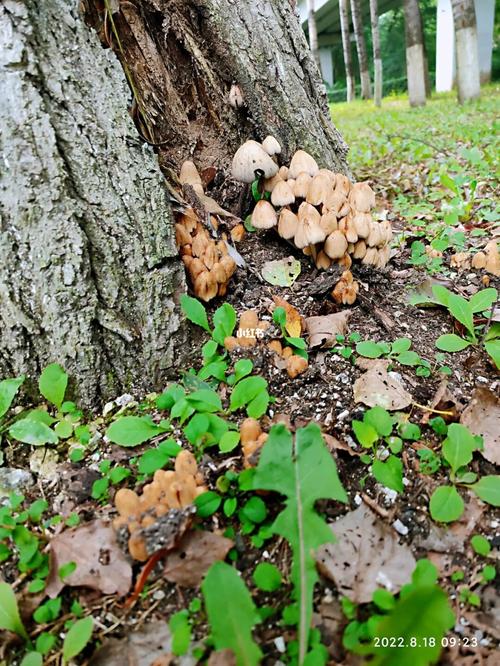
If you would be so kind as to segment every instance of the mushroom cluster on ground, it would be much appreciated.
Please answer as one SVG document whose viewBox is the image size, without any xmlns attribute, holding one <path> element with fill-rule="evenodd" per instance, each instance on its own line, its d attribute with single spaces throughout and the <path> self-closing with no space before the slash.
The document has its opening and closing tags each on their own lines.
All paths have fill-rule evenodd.
<svg viewBox="0 0 500 666">
<path fill-rule="evenodd" d="M 142 531 L 152 526 L 163 516 L 173 509 L 180 509 L 191 505 L 196 497 L 206 491 L 202 477 L 198 470 L 196 461 L 193 455 L 187 450 L 182 450 L 175 459 L 175 470 L 156 470 L 152 481 L 144 486 L 141 495 L 127 488 L 119 489 L 115 496 L 115 505 L 119 515 L 112 524 L 116 530 L 126 527 L 129 533 L 128 546 L 131 557 L 139 561 L 146 561 L 151 554 L 147 550 Z"/>
<path fill-rule="evenodd" d="M 225 295 L 229 281 L 236 269 L 236 263 L 229 254 L 225 240 L 213 240 L 197 214 L 193 208 L 189 207 L 177 215 L 175 227 L 177 247 L 187 271 L 195 295 L 206 303 L 217 296 Z M 209 197 L 205 197 L 201 178 L 193 162 L 187 161 L 182 164 L 179 180 L 181 184 L 191 186 L 208 214 L 212 212 L 217 213 L 218 204 Z M 215 230 L 218 225 L 215 216 L 210 216 L 210 222 Z"/>
<path fill-rule="evenodd" d="M 368 183 L 362 182 L 354 184 L 344 175 L 319 166 L 313 157 L 303 150 L 296 150 L 289 165 L 278 166 L 277 157 L 281 151 L 278 142 L 272 137 L 268 137 L 260 144 L 252 140 L 245 142 L 234 155 L 231 174 L 238 181 L 249 183 L 261 177 L 263 198 L 256 203 L 251 218 L 253 227 L 260 229 L 276 228 L 279 235 L 310 256 L 318 269 L 327 269 L 334 261 L 348 270 L 354 258 L 377 268 L 385 266 L 389 260 L 392 229 L 388 220 L 375 221 L 370 212 L 375 204 L 375 195 Z"/>
</svg>

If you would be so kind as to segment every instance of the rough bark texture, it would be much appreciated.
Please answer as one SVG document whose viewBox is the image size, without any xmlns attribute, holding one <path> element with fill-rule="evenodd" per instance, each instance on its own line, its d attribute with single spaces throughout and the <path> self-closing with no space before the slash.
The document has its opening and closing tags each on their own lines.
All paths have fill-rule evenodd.
<svg viewBox="0 0 500 666">
<path fill-rule="evenodd" d="M 99 0 L 84 0 L 88 19 L 114 49 L 133 81 L 144 133 L 155 143 L 161 143 L 160 156 L 162 165 L 175 169 L 190 156 L 200 167 L 215 166 L 227 170 L 230 157 L 243 140 L 250 138 L 262 139 L 272 133 L 284 148 L 283 158 L 287 159 L 299 146 L 306 149 L 324 164 L 345 172 L 346 145 L 331 123 L 325 90 L 307 42 L 291 3 L 284 0 L 146 0 L 136 6 L 130 2 L 113 3 L 116 8 L 111 20 L 107 13 L 99 10 Z M 245 104 L 242 109 L 233 109 L 227 102 L 232 83 L 239 85 Z M 120 50 L 113 25 L 120 40 Z"/>
<path fill-rule="evenodd" d="M 339 0 L 339 6 L 341 30 L 343 50 L 344 61 L 346 73 L 347 93 L 347 101 L 350 102 L 355 99 L 355 81 L 350 42 L 349 13 L 348 0 Z"/>
<path fill-rule="evenodd" d="M 60 361 L 74 379 L 76 394 L 85 406 L 128 390 L 139 394 L 161 386 L 176 354 L 173 335 L 179 327 L 178 294 L 185 290 L 184 275 L 174 247 L 167 190 L 152 149 L 140 139 L 136 130 L 156 145 L 161 166 L 177 171 L 182 160 L 193 156 L 200 167 L 218 166 L 219 194 L 224 192 L 231 154 L 243 139 L 274 134 L 283 145 L 285 160 L 299 146 L 309 150 L 322 164 L 346 172 L 346 146 L 330 120 L 324 88 L 291 4 L 282 0 L 237 2 L 230 0 L 147 0 L 137 6 L 125 0 L 82 0 L 85 19 L 99 31 L 100 39 L 83 21 L 74 0 L 5 0 L 0 8 L 0 110 L 4 124 L 0 144 L 4 167 L 0 182 L 0 376 L 26 372 L 34 379 L 47 362 Z M 231 108 L 227 92 L 236 81 L 246 99 L 244 108 Z M 135 128 L 126 107 L 131 97 Z"/>
<path fill-rule="evenodd" d="M 411 106 L 418 106 L 425 105 L 426 101 L 425 58 L 421 17 L 418 2 L 418 0 L 404 0 L 406 51 L 407 79 L 409 101 Z"/>
<path fill-rule="evenodd" d="M 371 98 L 371 85 L 368 64 L 368 58 L 363 26 L 363 21 L 360 0 L 351 0 L 351 11 L 359 64 L 361 84 L 361 95 L 363 99 L 367 99 Z"/>
<path fill-rule="evenodd" d="M 128 93 L 122 70 L 112 53 L 103 50 L 96 35 L 89 32 L 71 0 L 5 0 L 0 9 L 0 111 L 3 126 L 0 143 L 3 165 L 0 181 L 0 377 L 25 372 L 35 378 L 47 362 L 60 361 L 72 376 L 83 405 L 134 387 L 144 389 L 158 385 L 174 356 L 173 334 L 179 327 L 176 294 L 184 289 L 184 276 L 176 260 L 166 190 L 154 153 L 140 142 L 125 105 Z"/>
<path fill-rule="evenodd" d="M 308 0 L 308 22 L 309 44 L 314 59 L 321 74 L 321 63 L 319 54 L 317 30 L 315 14 L 315 7 L 314 0 Z"/>
<path fill-rule="evenodd" d="M 479 97 L 480 93 L 480 79 L 477 34 L 477 30 L 474 0 L 451 0 L 456 38 L 457 78 L 458 99 L 460 103 Z"/>
<path fill-rule="evenodd" d="M 374 100 L 377 107 L 381 107 L 383 80 L 383 73 L 380 42 L 379 22 L 378 11 L 378 0 L 370 0 L 370 13 L 372 37 L 374 68 Z"/>
</svg>

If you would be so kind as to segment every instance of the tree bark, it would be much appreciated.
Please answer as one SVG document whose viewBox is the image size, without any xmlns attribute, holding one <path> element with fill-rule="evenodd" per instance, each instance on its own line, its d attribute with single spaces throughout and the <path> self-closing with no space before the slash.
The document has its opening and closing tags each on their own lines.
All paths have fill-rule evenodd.
<svg viewBox="0 0 500 666">
<path fill-rule="evenodd" d="M 477 30 L 474 0 L 451 0 L 454 21 L 456 41 L 457 75 L 457 81 L 458 99 L 460 103 L 479 97 L 480 93 L 480 80 L 478 50 Z"/>
<path fill-rule="evenodd" d="M 411 106 L 418 106 L 425 105 L 426 101 L 425 60 L 422 26 L 418 0 L 404 0 L 406 51 L 407 79 L 409 102 Z"/>
<path fill-rule="evenodd" d="M 317 29 L 315 15 L 315 7 L 314 0 L 308 0 L 308 22 L 309 44 L 313 57 L 318 67 L 320 74 L 322 73 L 321 66 L 321 62 L 319 53 Z"/>
<path fill-rule="evenodd" d="M 355 98 L 355 79 L 352 59 L 350 39 L 349 13 L 348 0 L 339 0 L 339 5 L 340 19 L 344 61 L 346 73 L 347 97 L 347 102 L 352 102 Z"/>
<path fill-rule="evenodd" d="M 372 38 L 374 66 L 374 100 L 377 107 L 381 107 L 383 80 L 383 73 L 380 42 L 379 22 L 378 9 L 378 0 L 370 0 L 370 11 Z"/>
<path fill-rule="evenodd" d="M 324 165 L 347 173 L 346 146 L 330 120 L 325 92 L 292 6 L 279 0 L 236 2 L 229 0 L 147 0 L 137 6 L 129 2 L 82 0 L 86 20 L 96 28 L 102 41 L 85 25 L 73 0 L 5 0 L 0 8 L 0 109 L 4 123 L 0 146 L 5 168 L 0 179 L 0 377 L 25 372 L 35 379 L 47 362 L 60 361 L 75 380 L 75 394 L 85 406 L 129 390 L 138 394 L 161 388 L 174 360 L 182 359 L 183 337 L 176 335 L 180 327 L 178 297 L 185 289 L 183 268 L 176 258 L 168 193 L 154 154 L 136 132 L 155 145 L 163 172 L 177 171 L 184 158 L 194 159 L 199 167 L 216 166 L 219 170 L 212 194 L 227 206 L 238 199 L 239 189 L 224 178 L 233 152 L 243 139 L 274 134 L 282 145 L 284 161 L 299 147 L 307 149 Z M 240 85 L 246 107 L 233 109 L 227 99 L 232 83 Z M 132 88 L 134 126 L 126 107 Z M 102 49 L 102 42 L 111 46 L 121 61 L 126 78 L 111 50 Z M 225 202 L 221 193 L 234 192 Z"/>
<path fill-rule="evenodd" d="M 361 95 L 363 99 L 370 99 L 372 95 L 371 92 L 371 86 L 366 45 L 366 41 L 364 36 L 363 21 L 361 9 L 360 0 L 351 0 L 351 11 L 359 64 L 361 85 Z"/>
</svg>

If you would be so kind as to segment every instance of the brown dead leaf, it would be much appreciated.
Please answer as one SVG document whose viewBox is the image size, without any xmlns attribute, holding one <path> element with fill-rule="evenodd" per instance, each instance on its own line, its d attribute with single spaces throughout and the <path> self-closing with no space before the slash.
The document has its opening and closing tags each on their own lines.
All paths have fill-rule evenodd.
<svg viewBox="0 0 500 666">
<path fill-rule="evenodd" d="M 286 313 L 286 322 L 285 327 L 290 337 L 300 337 L 303 327 L 303 319 L 298 310 L 287 301 L 277 296 L 273 296 L 273 299 L 276 306 L 284 308 Z"/>
<path fill-rule="evenodd" d="M 473 392 L 471 401 L 463 412 L 460 419 L 461 423 L 468 427 L 472 433 L 483 436 L 484 448 L 480 452 L 487 460 L 496 465 L 500 465 L 500 399 L 492 392 L 486 388 L 478 388 Z"/>
<path fill-rule="evenodd" d="M 206 666 L 236 666 L 237 662 L 234 653 L 229 649 L 226 649 L 212 652 Z"/>
<path fill-rule="evenodd" d="M 346 443 L 329 434 L 323 433 L 322 435 L 328 448 L 330 451 L 339 450 L 344 450 L 348 452 L 352 456 L 357 456 L 361 455 Z"/>
<path fill-rule="evenodd" d="M 343 335 L 346 331 L 347 325 L 351 312 L 346 310 L 336 313 L 323 316 L 316 316 L 310 317 L 305 320 L 306 331 L 309 336 L 309 347 L 315 347 L 321 345 L 327 349 L 336 345 L 336 335 Z"/>
<path fill-rule="evenodd" d="M 174 582 L 183 587 L 196 587 L 201 584 L 204 576 L 212 564 L 219 560 L 224 560 L 227 554 L 234 544 L 232 540 L 207 531 L 193 531 L 184 537 L 175 551 L 168 555 L 164 571 L 165 578 L 170 582 Z"/>
<path fill-rule="evenodd" d="M 500 640 L 500 598 L 494 586 L 490 585 L 481 591 L 482 610 L 477 612 L 469 613 L 467 618 L 473 625 L 492 635 L 498 640 Z"/>
<path fill-rule="evenodd" d="M 112 639 L 105 641 L 101 648 L 96 651 L 89 662 L 89 666 L 150 666 L 174 663 L 178 666 L 193 666 L 198 662 L 190 653 L 180 657 L 172 657 L 172 636 L 166 621 L 159 621 L 147 624 L 129 633 L 122 639 Z M 191 645 L 190 650 L 195 646 Z"/>
<path fill-rule="evenodd" d="M 431 410 L 438 410 L 448 412 L 450 414 L 440 414 L 448 422 L 456 421 L 463 408 L 463 403 L 452 393 L 448 387 L 448 381 L 445 377 L 440 383 L 434 395 L 429 404 Z M 425 413 L 421 419 L 421 423 L 424 424 L 428 422 L 430 418 L 435 414 L 431 411 Z"/>
<path fill-rule="evenodd" d="M 105 594 L 125 595 L 129 591 L 132 580 L 132 569 L 124 554 L 118 546 L 113 528 L 100 520 L 96 520 L 73 529 L 66 530 L 52 539 L 50 543 L 50 572 L 46 589 L 47 594 L 53 599 L 65 585 L 89 587 Z M 73 561 L 76 565 L 76 570 L 61 581 L 58 574 L 59 567 Z"/>
<path fill-rule="evenodd" d="M 465 542 L 474 530 L 476 525 L 479 521 L 486 507 L 484 503 L 480 502 L 473 493 L 468 493 L 469 500 L 461 517 L 449 527 L 443 527 L 431 522 L 428 536 L 424 538 L 417 536 L 414 541 L 414 545 L 421 548 L 439 553 L 454 552 L 464 553 L 465 549 Z"/>
<path fill-rule="evenodd" d="M 324 545 L 319 548 L 316 558 L 319 570 L 325 576 L 334 581 L 340 593 L 346 595 L 356 603 L 365 603 L 370 601 L 375 590 L 382 586 L 394 593 L 410 580 L 416 563 L 409 546 L 398 544 L 398 534 L 375 515 L 366 505 L 362 504 L 359 508 L 349 513 L 329 525 L 337 538 L 336 543 Z"/>
<path fill-rule="evenodd" d="M 360 402 L 370 407 L 378 405 L 388 410 L 396 410 L 403 409 L 412 403 L 412 395 L 406 391 L 400 381 L 395 377 L 387 372 L 390 361 L 377 359 L 376 360 L 359 358 L 357 363 L 360 367 L 369 368 L 362 376 L 355 381 L 353 388 L 353 396 L 356 403 Z M 365 363 L 370 360 L 372 363 Z"/>
</svg>

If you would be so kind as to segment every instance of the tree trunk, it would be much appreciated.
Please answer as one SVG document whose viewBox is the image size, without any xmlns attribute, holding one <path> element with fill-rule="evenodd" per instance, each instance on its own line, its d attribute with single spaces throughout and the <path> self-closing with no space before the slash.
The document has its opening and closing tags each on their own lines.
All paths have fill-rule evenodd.
<svg viewBox="0 0 500 666">
<path fill-rule="evenodd" d="M 371 86 L 365 37 L 364 36 L 363 21 L 361 9 L 360 0 L 351 0 L 351 10 L 353 25 L 358 57 L 361 83 L 361 95 L 363 99 L 371 99 Z"/>
<path fill-rule="evenodd" d="M 172 240 L 172 219 L 165 183 L 151 148 L 140 139 L 125 106 L 131 93 L 113 52 L 103 49 L 95 34 L 85 26 L 73 0 L 4 0 L 0 8 L 0 108 L 4 125 L 0 145 L 5 167 L 0 183 L 0 376 L 26 372 L 34 379 L 47 362 L 60 361 L 75 380 L 76 394 L 85 406 L 127 390 L 140 393 L 161 387 L 174 359 L 180 358 L 178 295 L 185 290 L 184 275 Z M 347 173 L 345 144 L 330 122 L 326 97 L 313 60 L 291 5 L 280 1 L 182 0 L 147 0 L 138 6 L 125 2 L 83 0 L 86 18 L 120 58 L 134 98 L 131 110 L 141 134 L 156 145 L 161 167 L 177 171 L 181 162 L 190 156 L 201 168 L 214 165 L 219 168 L 215 196 L 225 189 L 239 193 L 222 175 L 241 139 L 274 134 L 282 144 L 285 161 L 298 146 L 310 151 L 324 165 Z M 227 99 L 232 82 L 238 83 L 247 106 L 233 109 Z"/>
<path fill-rule="evenodd" d="M 480 93 L 480 82 L 476 18 L 474 4 L 474 0 L 451 0 L 454 21 L 456 40 L 457 77 L 458 99 L 460 103 L 479 97 Z"/>
<path fill-rule="evenodd" d="M 315 7 L 314 0 L 308 0 L 308 22 L 309 44 L 313 57 L 316 63 L 321 75 L 321 64 L 318 45 L 318 39 L 316 22 L 315 15 Z"/>
<path fill-rule="evenodd" d="M 409 102 L 411 106 L 418 106 L 425 105 L 426 101 L 425 60 L 422 26 L 418 0 L 404 0 L 406 51 L 407 79 Z"/>
<path fill-rule="evenodd" d="M 383 79 L 383 74 L 381 54 L 379 26 L 378 5 L 378 0 L 370 0 L 370 9 L 371 25 L 373 49 L 374 69 L 374 97 L 376 107 L 381 107 Z"/>
<path fill-rule="evenodd" d="M 347 102 L 352 102 L 355 98 L 355 80 L 354 73 L 351 50 L 350 38 L 349 15 L 348 0 L 340 0 L 339 3 L 340 19 L 342 40 L 344 61 L 346 73 L 347 97 Z"/>
</svg>

